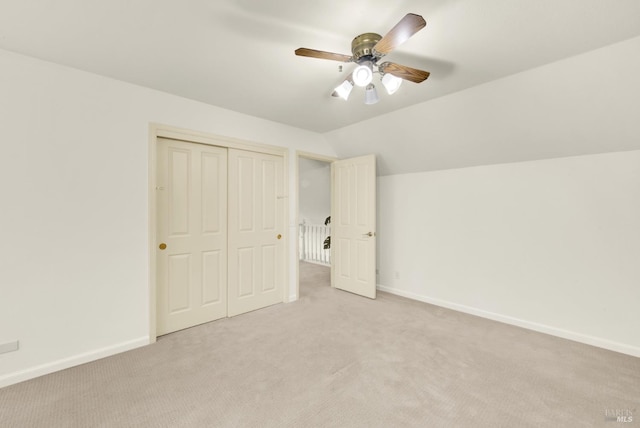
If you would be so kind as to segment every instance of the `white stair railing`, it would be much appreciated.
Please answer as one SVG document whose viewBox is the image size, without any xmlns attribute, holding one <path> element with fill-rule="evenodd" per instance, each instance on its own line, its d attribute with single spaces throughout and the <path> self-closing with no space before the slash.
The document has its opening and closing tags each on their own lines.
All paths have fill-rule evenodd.
<svg viewBox="0 0 640 428">
<path fill-rule="evenodd" d="M 303 224 L 305 223 L 299 225 L 299 232 L 300 240 L 299 244 L 300 250 L 300 260 L 325 265 L 330 265 L 330 249 L 324 249 L 324 241 L 331 233 L 330 226 L 311 224 Z"/>
</svg>

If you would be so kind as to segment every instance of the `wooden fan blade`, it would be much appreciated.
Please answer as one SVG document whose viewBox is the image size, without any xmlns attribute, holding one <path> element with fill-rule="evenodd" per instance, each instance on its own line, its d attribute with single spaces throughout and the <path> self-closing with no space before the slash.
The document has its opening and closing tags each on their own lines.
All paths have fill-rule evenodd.
<svg viewBox="0 0 640 428">
<path fill-rule="evenodd" d="M 426 71 L 420 70 L 390 62 L 385 62 L 379 66 L 384 73 L 388 73 L 406 80 L 417 83 L 421 83 L 429 77 L 430 73 Z"/>
<path fill-rule="evenodd" d="M 340 54 L 317 50 L 305 48 L 299 48 L 294 52 L 298 56 L 302 56 L 315 58 L 322 59 L 332 60 L 342 62 L 347 62 L 351 61 L 352 57 L 347 55 Z"/>
<path fill-rule="evenodd" d="M 407 41 L 413 35 L 426 26 L 426 22 L 422 16 L 410 13 L 404 16 L 373 48 L 378 53 L 385 55 L 392 51 L 393 49 Z"/>
</svg>

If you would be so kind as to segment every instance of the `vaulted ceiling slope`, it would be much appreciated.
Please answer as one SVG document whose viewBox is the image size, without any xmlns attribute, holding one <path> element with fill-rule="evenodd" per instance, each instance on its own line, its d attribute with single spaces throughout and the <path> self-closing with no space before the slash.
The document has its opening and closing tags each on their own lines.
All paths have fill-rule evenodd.
<svg viewBox="0 0 640 428">
<path fill-rule="evenodd" d="M 0 48 L 211 104 L 216 106 L 323 134 L 341 157 L 373 152 L 379 155 L 381 175 L 640 148 L 640 135 L 633 114 L 638 93 L 640 18 L 640 0 L 408 0 L 391 2 L 382 0 L 266 1 L 254 0 L 156 0 L 88 2 L 84 0 L 4 0 L 0 15 Z M 406 82 L 392 97 L 380 90 L 381 102 L 365 106 L 362 92 L 355 91 L 347 102 L 329 95 L 355 66 L 347 63 L 341 73 L 336 62 L 294 56 L 294 50 L 303 47 L 349 54 L 352 37 L 365 32 L 386 33 L 408 12 L 423 15 L 428 25 L 384 59 L 432 72 L 428 80 L 420 84 Z"/>
<path fill-rule="evenodd" d="M 619 151 L 640 150 L 640 122 L 638 118 L 638 102 L 640 92 L 640 36 L 622 42 L 493 81 L 336 130 L 324 135 L 339 157 L 344 158 L 370 153 L 378 155 L 378 175 L 386 175 L 545 159 Z"/>
</svg>

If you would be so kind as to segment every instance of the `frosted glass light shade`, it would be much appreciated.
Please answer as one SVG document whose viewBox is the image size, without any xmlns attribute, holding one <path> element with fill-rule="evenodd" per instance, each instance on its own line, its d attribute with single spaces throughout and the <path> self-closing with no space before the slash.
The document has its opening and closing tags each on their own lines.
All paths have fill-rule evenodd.
<svg viewBox="0 0 640 428">
<path fill-rule="evenodd" d="M 385 88 L 390 95 L 395 93 L 398 90 L 402 83 L 403 79 L 395 76 L 391 74 L 387 73 L 382 77 L 382 82 Z"/>
<path fill-rule="evenodd" d="M 360 65 L 354 70 L 352 74 L 353 82 L 360 87 L 364 87 L 371 83 L 373 76 L 373 72 L 371 68 L 367 65 Z"/>
<path fill-rule="evenodd" d="M 368 84 L 365 89 L 365 104 L 369 105 L 377 103 L 379 99 L 376 88 L 373 84 Z"/>
<path fill-rule="evenodd" d="M 339 97 L 344 98 L 342 99 L 347 100 L 353 88 L 353 84 L 349 80 L 345 80 L 342 84 L 335 88 L 335 92 L 337 93 Z"/>
</svg>

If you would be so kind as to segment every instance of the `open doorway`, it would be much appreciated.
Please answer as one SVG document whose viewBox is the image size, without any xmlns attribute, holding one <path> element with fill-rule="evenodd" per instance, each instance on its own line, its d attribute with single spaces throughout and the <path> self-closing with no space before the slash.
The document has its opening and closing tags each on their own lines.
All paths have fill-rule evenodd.
<svg viewBox="0 0 640 428">
<path fill-rule="evenodd" d="M 323 267 L 328 279 L 324 283 L 341 290 L 372 299 L 376 299 L 376 157 L 372 154 L 341 160 L 327 157 L 298 153 L 295 158 L 295 177 L 298 225 L 296 228 L 297 254 L 298 263 L 293 263 L 296 269 L 295 276 L 296 280 L 295 299 L 301 297 L 301 263 L 320 266 L 317 259 L 309 259 L 304 238 L 300 231 L 308 219 L 310 223 L 322 221 L 326 212 L 326 206 L 320 205 L 320 211 L 309 210 L 305 207 L 308 195 L 315 206 L 323 193 L 328 195 L 331 227 L 316 238 L 316 251 L 321 252 L 330 250 L 328 261 L 330 268 Z M 324 168 L 325 180 L 328 172 L 328 190 L 318 190 L 315 184 L 317 180 L 316 173 Z M 317 161 L 309 163 L 302 159 Z"/>
<path fill-rule="evenodd" d="M 298 297 L 305 294 L 305 288 L 312 286 L 330 286 L 331 266 L 331 222 L 331 162 L 336 159 L 327 157 L 298 153 L 297 161 L 298 213 L 298 220 L 297 224 L 298 232 Z"/>
</svg>

